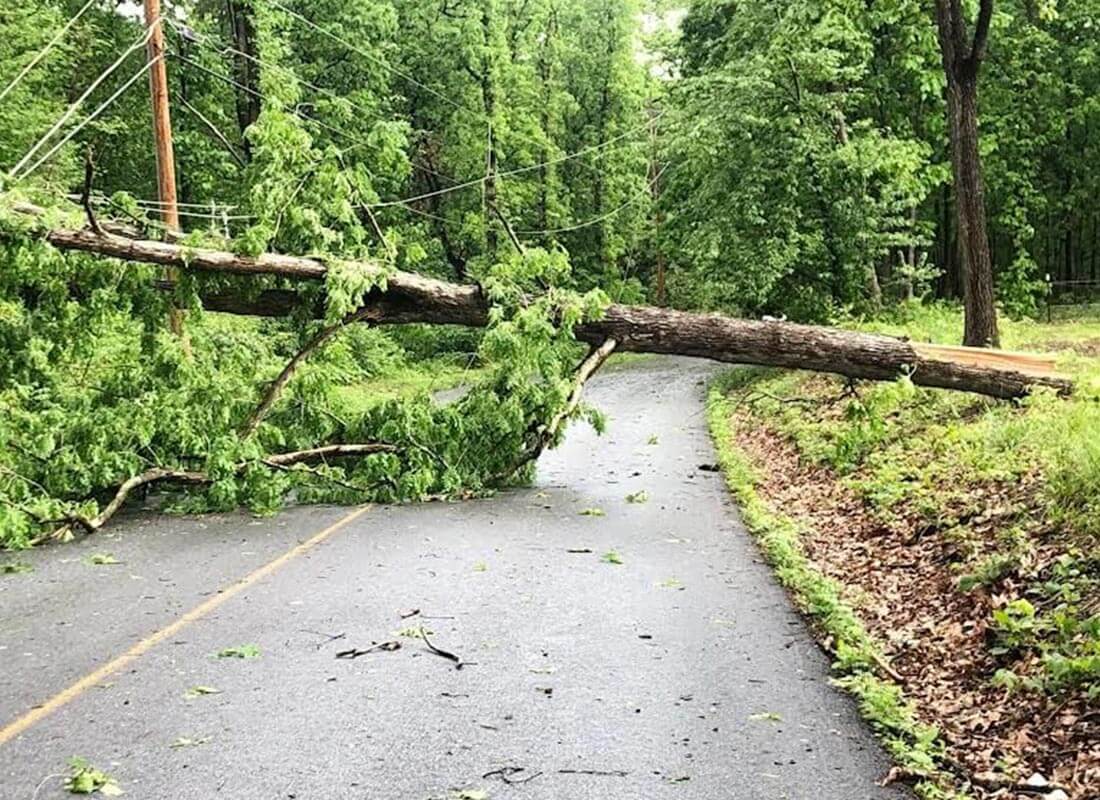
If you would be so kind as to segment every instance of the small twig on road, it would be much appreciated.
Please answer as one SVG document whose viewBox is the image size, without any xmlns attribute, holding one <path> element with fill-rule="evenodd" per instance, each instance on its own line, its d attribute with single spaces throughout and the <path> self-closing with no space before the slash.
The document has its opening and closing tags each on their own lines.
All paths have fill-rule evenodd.
<svg viewBox="0 0 1100 800">
<path fill-rule="evenodd" d="M 621 770 L 605 770 L 583 769 L 558 769 L 559 774 L 573 774 L 599 776 L 624 777 L 628 776 L 629 772 Z"/>
<path fill-rule="evenodd" d="M 334 635 L 308 629 L 300 629 L 299 632 L 322 637 L 326 640 L 317 644 L 316 649 L 318 650 L 326 644 L 335 641 L 346 638 L 346 633 L 342 633 Z"/>
<path fill-rule="evenodd" d="M 460 669 L 464 666 L 464 662 L 456 654 L 438 648 L 431 643 L 423 626 L 420 626 L 418 630 L 421 637 L 428 648 L 434 654 L 452 661 L 456 664 L 456 670 Z"/>
<path fill-rule="evenodd" d="M 493 777 L 499 777 L 502 782 L 511 785 L 516 785 L 528 783 L 543 774 L 542 772 L 536 772 L 524 778 L 512 778 L 511 776 L 527 771 L 525 767 L 508 766 L 485 773 L 481 778 L 486 779 Z"/>
<path fill-rule="evenodd" d="M 338 652 L 335 657 L 338 659 L 355 659 L 367 654 L 378 651 L 391 652 L 401 649 L 402 644 L 397 641 L 388 641 L 377 644 L 374 644 L 370 647 L 362 650 L 354 648 Z"/>
</svg>

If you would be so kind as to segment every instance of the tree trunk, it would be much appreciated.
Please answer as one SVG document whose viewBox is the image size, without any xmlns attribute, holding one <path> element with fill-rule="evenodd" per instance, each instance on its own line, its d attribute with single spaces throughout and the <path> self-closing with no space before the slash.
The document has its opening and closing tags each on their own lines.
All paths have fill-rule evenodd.
<svg viewBox="0 0 1100 800">
<path fill-rule="evenodd" d="M 936 7 L 942 56 L 947 80 L 947 114 L 956 201 L 957 227 L 964 269 L 965 345 L 979 347 L 999 346 L 999 342 L 993 286 L 993 269 L 987 227 L 978 128 L 978 77 L 992 12 L 992 0 L 982 0 L 973 43 L 968 42 L 960 0 L 937 0 Z"/>
<path fill-rule="evenodd" d="M 1053 373 L 1053 358 L 916 344 L 900 339 L 814 326 L 735 319 L 715 314 L 704 314 L 612 304 L 600 320 L 581 324 L 574 330 L 579 340 L 597 345 L 614 338 L 620 350 L 692 356 L 730 363 L 814 370 L 863 379 L 895 380 L 906 374 L 917 385 L 965 390 L 1002 398 L 1025 396 L 1034 386 L 1049 386 L 1061 392 L 1071 392 L 1072 382 Z M 82 251 L 132 261 L 171 266 L 186 270 L 244 275 L 269 275 L 295 280 L 323 281 L 328 271 L 324 263 L 310 258 L 269 254 L 253 258 L 228 252 L 197 249 L 163 242 L 139 240 L 84 230 L 50 230 L 43 236 L 58 249 Z M 454 284 L 411 273 L 395 271 L 388 274 L 386 291 L 374 290 L 366 297 L 361 320 L 377 324 L 429 323 L 486 326 L 490 307 L 478 286 Z M 203 298 L 209 310 L 261 316 L 282 316 L 299 309 L 302 300 L 291 290 L 269 290 L 250 300 L 222 295 Z"/>
<path fill-rule="evenodd" d="M 483 213 L 486 230 L 486 249 L 490 260 L 495 261 L 499 243 L 499 239 L 493 219 L 493 210 L 498 207 L 497 177 L 498 165 L 497 139 L 495 130 L 496 90 L 494 59 L 492 52 L 493 42 L 493 9 L 491 0 L 483 0 L 482 17 L 484 55 L 482 60 L 481 87 L 484 111 L 488 124 L 488 132 L 486 162 L 486 174 L 484 182 L 484 202 Z"/>
<path fill-rule="evenodd" d="M 238 126 L 242 138 L 245 160 L 251 160 L 251 144 L 245 133 L 258 120 L 261 110 L 258 67 L 255 61 L 255 31 L 250 8 L 239 0 L 227 0 L 227 8 L 230 31 L 234 49 L 238 51 L 233 57 L 236 81 L 244 89 L 235 89 L 235 103 Z"/>
</svg>

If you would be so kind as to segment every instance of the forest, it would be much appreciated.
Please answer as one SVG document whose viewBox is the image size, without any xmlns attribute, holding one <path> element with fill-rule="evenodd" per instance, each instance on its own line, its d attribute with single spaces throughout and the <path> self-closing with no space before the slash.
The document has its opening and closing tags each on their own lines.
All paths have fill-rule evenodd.
<svg viewBox="0 0 1100 800">
<path fill-rule="evenodd" d="M 707 414 L 721 469 L 750 529 L 894 761 L 885 783 L 910 787 L 924 797 L 1094 797 L 1100 790 L 1100 444 L 1100 316 L 1100 0 L 164 0 L 0 0 L 0 548 L 10 552 L 4 575 L 32 571 L 22 555 L 92 538 L 150 510 L 188 516 L 246 511 L 265 519 L 289 507 L 482 499 L 532 484 L 540 457 L 562 444 L 571 420 L 614 435 L 616 419 L 581 397 L 586 383 L 609 360 L 619 369 L 675 355 L 743 365 L 710 381 Z M 69 785 L 113 785 L 76 766 Z"/>
</svg>

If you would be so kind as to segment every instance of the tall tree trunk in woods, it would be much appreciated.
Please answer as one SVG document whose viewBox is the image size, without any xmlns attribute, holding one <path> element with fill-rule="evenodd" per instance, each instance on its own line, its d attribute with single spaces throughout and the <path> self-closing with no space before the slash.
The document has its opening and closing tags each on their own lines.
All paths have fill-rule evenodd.
<svg viewBox="0 0 1100 800">
<path fill-rule="evenodd" d="M 496 129 L 494 124 L 496 113 L 496 90 L 494 65 L 492 52 L 493 46 L 493 0 L 483 0 L 481 20 L 483 32 L 483 55 L 481 69 L 481 87 L 484 111 L 488 124 L 488 133 L 486 163 L 486 174 L 484 184 L 484 206 L 483 211 L 486 228 L 486 249 L 490 259 L 495 259 L 498 248 L 499 238 L 493 219 L 494 215 L 493 209 L 498 208 L 496 175 L 498 170 L 498 159 Z"/>
<path fill-rule="evenodd" d="M 660 161 L 658 119 L 660 111 L 655 107 L 649 110 L 650 122 L 651 150 L 649 173 L 650 187 L 654 210 L 653 229 L 653 242 L 655 262 L 655 286 L 654 297 L 656 305 L 663 307 L 667 304 L 667 290 L 666 283 L 667 261 L 660 236 L 664 221 L 664 213 L 661 203 L 661 177 L 662 169 Z"/>
<path fill-rule="evenodd" d="M 234 54 L 235 81 L 242 87 L 235 90 L 236 115 L 246 160 L 251 160 L 251 144 L 244 134 L 259 118 L 261 110 L 261 100 L 259 90 L 259 69 L 255 60 L 255 29 L 252 18 L 252 12 L 247 3 L 240 0 L 227 0 L 227 12 L 233 47 L 238 53 Z"/>
<path fill-rule="evenodd" d="M 542 107 L 540 111 L 540 123 L 545 142 L 551 140 L 551 115 L 554 79 L 554 50 L 558 33 L 557 9 L 551 7 L 539 52 L 538 72 L 543 91 Z M 549 183 L 554 174 L 552 166 L 547 163 L 551 160 L 548 146 L 544 144 L 541 150 L 538 176 L 539 182 L 539 194 L 537 208 L 537 228 L 544 230 L 550 227 L 548 219 L 550 190 Z"/>
<path fill-rule="evenodd" d="M 986 49 L 993 9 L 993 0 L 981 0 L 973 38 L 968 37 L 962 0 L 936 0 L 936 13 L 941 51 L 947 82 L 947 114 L 956 201 L 957 226 L 964 278 L 965 331 L 963 344 L 980 347 L 999 346 L 999 337 L 994 300 L 992 259 L 988 237 L 978 127 L 978 77 Z"/>
</svg>

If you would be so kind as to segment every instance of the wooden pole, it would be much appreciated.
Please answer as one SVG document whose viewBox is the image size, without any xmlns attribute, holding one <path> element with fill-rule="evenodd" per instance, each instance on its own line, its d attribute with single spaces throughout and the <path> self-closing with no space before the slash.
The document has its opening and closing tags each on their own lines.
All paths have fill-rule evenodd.
<svg viewBox="0 0 1100 800">
<path fill-rule="evenodd" d="M 161 13 L 160 0 L 144 0 L 144 11 L 146 27 L 151 31 L 147 46 L 147 57 L 152 65 L 149 72 L 157 174 L 158 196 L 160 207 L 161 219 L 169 233 L 179 233 L 180 221 L 178 208 L 176 175 L 166 61 L 166 48 Z M 184 311 L 174 308 L 170 313 L 170 326 L 174 333 L 185 338 L 184 323 Z M 165 277 L 174 284 L 178 278 L 178 270 L 168 269 Z"/>
<path fill-rule="evenodd" d="M 144 0 L 145 24 L 152 32 L 147 45 L 148 58 L 153 65 L 150 70 L 150 85 L 158 183 L 158 195 L 161 205 L 162 222 L 173 232 L 178 232 L 180 227 L 177 203 L 176 177 L 165 54 L 165 39 L 161 22 L 160 0 Z"/>
</svg>

